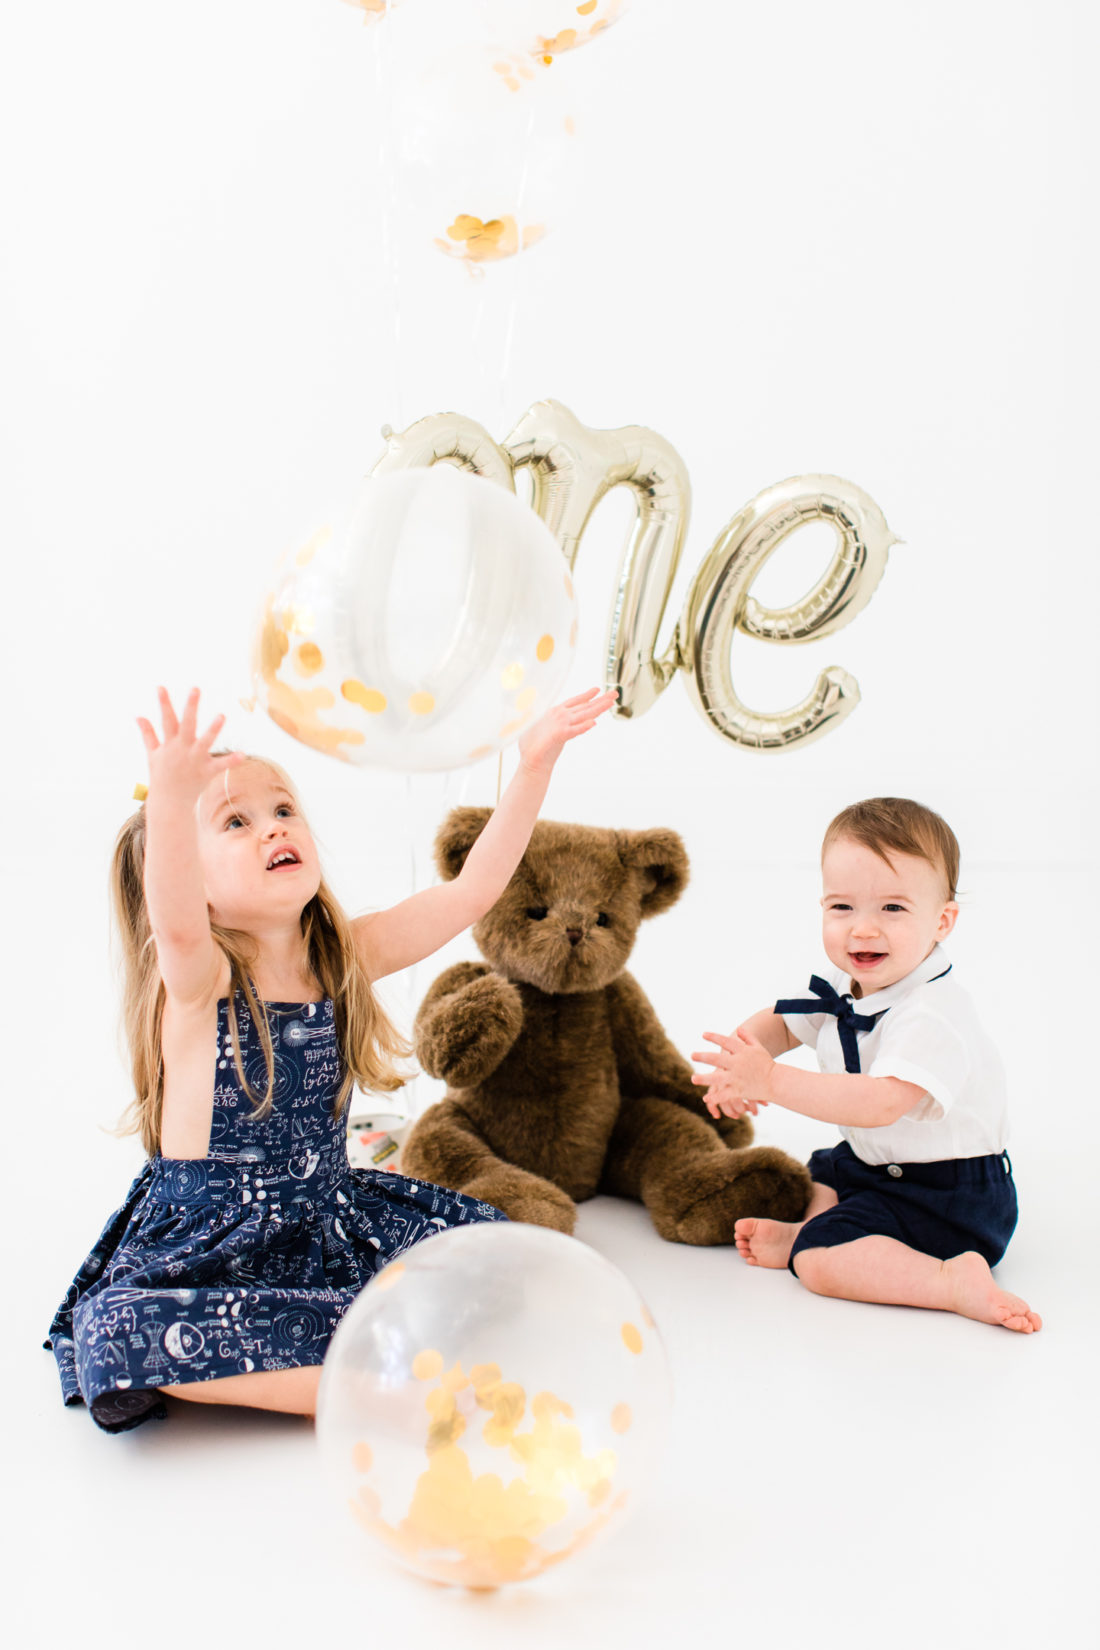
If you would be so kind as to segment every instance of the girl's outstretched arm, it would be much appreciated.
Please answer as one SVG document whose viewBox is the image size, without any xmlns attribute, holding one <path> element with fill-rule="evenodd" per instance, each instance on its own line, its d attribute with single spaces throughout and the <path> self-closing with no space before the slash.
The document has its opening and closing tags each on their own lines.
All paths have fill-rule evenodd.
<svg viewBox="0 0 1100 1650">
<path fill-rule="evenodd" d="M 201 737 L 196 732 L 199 691 L 193 688 L 178 719 L 165 688 L 158 689 L 164 737 L 160 740 L 149 721 L 137 718 L 149 760 L 149 788 L 145 806 L 146 828 L 144 879 L 146 902 L 157 951 L 158 966 L 170 1001 L 193 1003 L 210 997 L 216 989 L 224 964 L 212 936 L 198 848 L 196 802 L 211 779 L 240 760 L 239 753 L 211 756 L 211 747 L 225 720 L 219 715 Z"/>
<path fill-rule="evenodd" d="M 554 765 L 566 742 L 588 731 L 616 701 L 617 689 L 599 693 L 594 687 L 546 713 L 519 742 L 520 762 L 516 773 L 466 859 L 462 871 L 452 882 L 426 889 L 388 909 L 355 919 L 352 925 L 361 959 L 370 978 L 378 979 L 420 961 L 482 917 L 501 895 L 522 857 L 547 790 Z"/>
</svg>

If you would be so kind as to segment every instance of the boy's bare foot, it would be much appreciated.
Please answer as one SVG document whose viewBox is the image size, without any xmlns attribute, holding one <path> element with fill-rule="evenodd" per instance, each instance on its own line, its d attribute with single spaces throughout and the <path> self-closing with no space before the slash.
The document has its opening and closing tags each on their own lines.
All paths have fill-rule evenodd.
<svg viewBox="0 0 1100 1650">
<path fill-rule="evenodd" d="M 748 1264 L 777 1269 L 786 1268 L 794 1241 L 803 1223 L 789 1223 L 755 1217 L 746 1217 L 735 1222 L 735 1241 L 738 1252 Z"/>
<path fill-rule="evenodd" d="M 1000 1289 L 984 1259 L 975 1252 L 966 1252 L 943 1262 L 943 1277 L 951 1285 L 951 1308 L 961 1315 L 1023 1333 L 1033 1333 L 1042 1327 L 1041 1318 L 1023 1300 Z"/>
</svg>

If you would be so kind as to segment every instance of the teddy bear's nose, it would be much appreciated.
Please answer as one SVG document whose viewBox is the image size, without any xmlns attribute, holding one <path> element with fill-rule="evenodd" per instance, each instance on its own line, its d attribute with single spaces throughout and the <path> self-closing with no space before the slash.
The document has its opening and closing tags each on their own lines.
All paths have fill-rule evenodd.
<svg viewBox="0 0 1100 1650">
<path fill-rule="evenodd" d="M 578 928 L 567 928 L 566 933 L 571 946 L 576 946 L 583 937 L 583 930 Z"/>
</svg>

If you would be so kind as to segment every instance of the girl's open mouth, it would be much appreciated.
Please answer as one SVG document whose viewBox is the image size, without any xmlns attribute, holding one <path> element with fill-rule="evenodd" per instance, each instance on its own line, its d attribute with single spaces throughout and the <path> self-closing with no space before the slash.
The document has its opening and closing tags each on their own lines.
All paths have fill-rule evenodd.
<svg viewBox="0 0 1100 1650">
<path fill-rule="evenodd" d="M 286 870 L 297 867 L 301 863 L 295 850 L 289 848 L 281 850 L 274 854 L 268 862 L 266 869 L 269 871 Z"/>
</svg>

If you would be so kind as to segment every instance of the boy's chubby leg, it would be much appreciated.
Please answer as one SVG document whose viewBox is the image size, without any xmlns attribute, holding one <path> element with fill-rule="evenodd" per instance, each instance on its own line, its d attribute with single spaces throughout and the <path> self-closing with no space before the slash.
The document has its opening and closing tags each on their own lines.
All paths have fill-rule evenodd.
<svg viewBox="0 0 1100 1650">
<path fill-rule="evenodd" d="M 837 1204 L 838 1198 L 834 1189 L 814 1181 L 812 1185 L 811 1200 L 800 1222 L 790 1223 L 754 1217 L 742 1218 L 735 1223 L 735 1242 L 739 1253 L 748 1264 L 779 1269 L 786 1268 L 794 1241 L 804 1224 Z"/>
<path fill-rule="evenodd" d="M 834 1297 L 875 1303 L 907 1305 L 953 1311 L 961 1315 L 1024 1333 L 1033 1333 L 1042 1327 L 1041 1317 L 1021 1299 L 999 1288 L 984 1257 L 970 1250 L 942 1262 L 887 1236 L 868 1236 L 835 1246 L 801 1250 L 794 1264 L 797 1277 L 810 1291 Z M 830 1188 L 816 1184 L 803 1222 L 794 1224 L 747 1217 L 737 1222 L 735 1232 L 736 1247 L 749 1264 L 773 1268 L 786 1268 L 795 1239 L 806 1221 L 836 1204 L 837 1198 Z"/>
<path fill-rule="evenodd" d="M 942 1261 L 886 1236 L 872 1235 L 828 1248 L 804 1249 L 793 1264 L 800 1281 L 815 1293 L 852 1300 L 947 1310 L 973 1319 L 1024 1333 L 1039 1331 L 1043 1321 L 1023 1300 L 999 1288 L 984 1257 L 972 1250 Z"/>
</svg>

